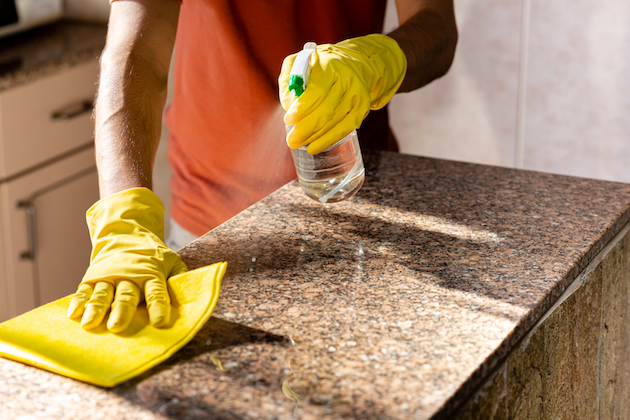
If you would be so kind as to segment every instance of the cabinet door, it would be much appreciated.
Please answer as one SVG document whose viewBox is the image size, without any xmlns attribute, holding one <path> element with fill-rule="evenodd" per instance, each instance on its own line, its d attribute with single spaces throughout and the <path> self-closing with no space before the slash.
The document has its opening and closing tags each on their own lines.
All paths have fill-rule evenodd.
<svg viewBox="0 0 630 420">
<path fill-rule="evenodd" d="M 90 240 L 85 220 L 85 212 L 98 198 L 98 182 L 95 169 L 79 173 L 56 188 L 47 191 L 33 199 L 32 204 L 35 210 L 36 220 L 37 248 L 34 260 L 36 281 L 39 287 L 39 296 L 35 296 L 36 304 L 44 304 L 68 295 L 75 292 L 88 266 L 91 248 Z"/>
<path fill-rule="evenodd" d="M 7 232 L 4 243 L 7 250 L 8 300 L 9 316 L 13 317 L 43 304 L 75 292 L 88 264 L 91 247 L 85 219 L 85 212 L 98 198 L 98 184 L 92 148 L 77 154 L 0 186 L 5 204 L 5 228 Z"/>
<path fill-rule="evenodd" d="M 91 105 L 95 95 L 98 67 L 97 60 L 93 60 L 37 80 L 31 83 L 4 91 L 0 95 L 0 179 L 16 176 L 25 170 L 72 153 L 81 147 L 92 142 L 93 134 L 93 124 L 91 118 Z"/>
<path fill-rule="evenodd" d="M 7 278 L 6 274 L 5 261 L 4 242 L 0 239 L 0 322 L 7 320 L 9 317 L 8 303 L 7 296 Z M 2 199 L 0 196 L 0 238 L 5 238 L 2 214 L 3 212 Z"/>
</svg>

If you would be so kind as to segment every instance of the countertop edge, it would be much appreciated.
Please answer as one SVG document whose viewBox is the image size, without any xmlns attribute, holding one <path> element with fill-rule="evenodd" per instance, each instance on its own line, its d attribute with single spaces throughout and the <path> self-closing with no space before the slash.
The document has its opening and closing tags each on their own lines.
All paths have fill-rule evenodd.
<svg viewBox="0 0 630 420">
<path fill-rule="evenodd" d="M 616 220 L 608 227 L 604 233 L 567 273 L 550 291 L 538 305 L 531 309 L 527 316 L 523 318 L 501 344 L 471 375 L 431 418 L 433 420 L 451 419 L 466 403 L 484 384 L 494 371 L 504 363 L 513 349 L 517 347 L 537 325 L 538 323 L 554 305 L 577 278 L 616 237 L 630 222 L 630 202 Z"/>
<path fill-rule="evenodd" d="M 4 67 L 0 76 L 0 93 L 11 89 L 16 88 L 93 60 L 99 60 L 105 45 L 106 25 L 72 19 L 63 19 L 23 32 L 15 34 L 2 40 L 2 57 Z M 24 59 L 27 64 L 12 68 L 12 61 L 20 62 Z"/>
<path fill-rule="evenodd" d="M 7 74 L 0 82 L 0 93 L 18 87 L 25 85 L 31 82 L 60 72 L 67 69 L 83 64 L 92 60 L 98 60 L 102 51 L 102 47 L 95 47 L 91 49 L 71 56 L 53 60 L 43 65 L 26 70 L 21 70 L 13 74 Z"/>
</svg>

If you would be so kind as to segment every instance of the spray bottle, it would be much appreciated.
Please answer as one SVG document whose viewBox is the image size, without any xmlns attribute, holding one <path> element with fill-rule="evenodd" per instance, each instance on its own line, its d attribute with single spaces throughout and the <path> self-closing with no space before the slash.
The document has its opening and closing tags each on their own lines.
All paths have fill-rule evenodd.
<svg viewBox="0 0 630 420">
<path fill-rule="evenodd" d="M 307 152 L 307 146 L 292 150 L 293 158 L 299 181 L 302 188 L 306 195 L 315 200 L 324 203 L 338 202 L 349 198 L 356 194 L 363 185 L 365 174 L 361 151 L 356 130 L 353 131 L 317 155 L 312 155 Z M 316 43 L 310 42 L 304 45 L 303 50 L 299 52 L 293 64 L 290 72 L 289 89 L 297 99 L 307 87 L 308 78 L 310 73 L 310 57 L 316 48 Z M 287 135 L 293 126 L 287 126 Z"/>
</svg>

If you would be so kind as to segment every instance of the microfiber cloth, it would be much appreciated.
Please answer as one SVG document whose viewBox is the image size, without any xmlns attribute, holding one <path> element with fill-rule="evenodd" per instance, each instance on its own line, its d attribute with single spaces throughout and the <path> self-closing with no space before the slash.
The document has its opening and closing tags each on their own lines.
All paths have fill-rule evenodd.
<svg viewBox="0 0 630 420">
<path fill-rule="evenodd" d="M 171 324 L 166 328 L 156 328 L 150 325 L 145 304 L 140 305 L 128 329 L 120 334 L 110 333 L 106 328 L 106 320 L 97 329 L 87 332 L 82 329 L 79 321 L 67 319 L 66 314 L 71 295 L 47 304 L 0 324 L 0 356 L 4 357 L 102 387 L 113 387 L 142 373 L 164 361 L 191 340 L 211 316 L 219 297 L 221 280 L 228 264 L 221 262 L 172 277 L 168 282 L 172 306 Z"/>
</svg>

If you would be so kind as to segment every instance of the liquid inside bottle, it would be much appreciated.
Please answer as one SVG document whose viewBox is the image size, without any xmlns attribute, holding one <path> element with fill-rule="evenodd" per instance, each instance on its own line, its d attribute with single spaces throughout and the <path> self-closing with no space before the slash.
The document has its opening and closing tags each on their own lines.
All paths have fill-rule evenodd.
<svg viewBox="0 0 630 420">
<path fill-rule="evenodd" d="M 324 203 L 338 202 L 350 198 L 358 192 L 364 182 L 365 174 L 361 151 L 356 130 L 355 130 L 332 146 L 317 155 L 310 155 L 307 151 L 307 146 L 296 149 L 292 149 L 293 157 L 298 177 L 301 186 L 306 195 L 315 200 Z"/>
</svg>

